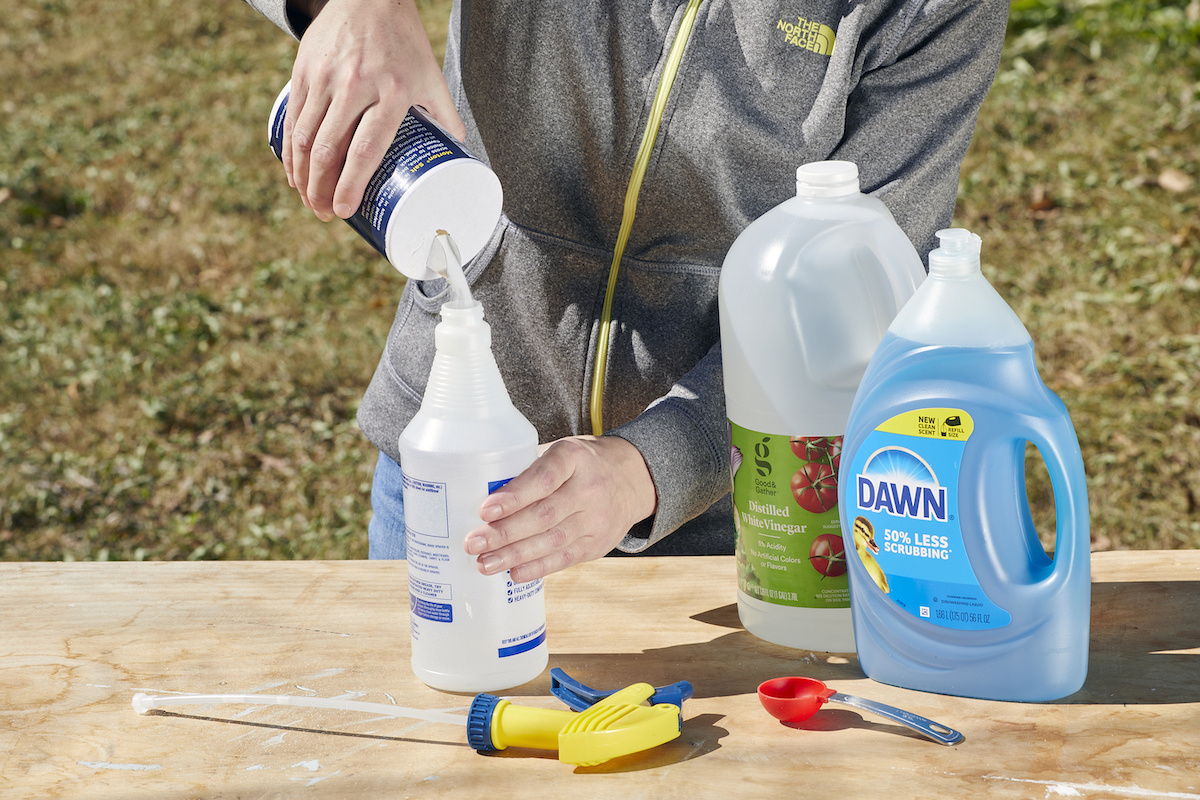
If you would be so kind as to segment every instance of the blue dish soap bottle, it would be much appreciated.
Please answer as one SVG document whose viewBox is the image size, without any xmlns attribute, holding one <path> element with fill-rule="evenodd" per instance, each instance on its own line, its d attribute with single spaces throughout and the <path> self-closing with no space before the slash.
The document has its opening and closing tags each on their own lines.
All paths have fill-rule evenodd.
<svg viewBox="0 0 1200 800">
<path fill-rule="evenodd" d="M 939 231 L 940 247 L 929 255 L 929 277 L 894 319 L 871 361 L 852 406 L 845 436 L 839 494 L 843 530 L 853 531 L 855 548 L 847 547 L 853 624 L 860 665 L 868 676 L 883 683 L 937 693 L 1007 701 L 1047 701 L 1067 696 L 1082 688 L 1087 672 L 1090 606 L 1090 532 L 1084 468 L 1077 438 L 1065 405 L 1041 380 L 1035 364 L 1033 342 L 1020 320 L 980 272 L 980 237 L 962 228 Z M 1035 445 L 1047 465 L 1055 500 L 1056 534 L 1052 557 L 1041 545 L 1029 511 L 1024 467 L 1027 442 Z"/>
</svg>

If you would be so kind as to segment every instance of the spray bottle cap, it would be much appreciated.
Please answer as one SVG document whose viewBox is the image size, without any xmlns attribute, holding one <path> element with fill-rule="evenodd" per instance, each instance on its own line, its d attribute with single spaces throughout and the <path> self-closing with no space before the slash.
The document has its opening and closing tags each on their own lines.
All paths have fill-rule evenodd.
<svg viewBox="0 0 1200 800">
<path fill-rule="evenodd" d="M 936 233 L 940 241 L 940 247 L 929 254 L 930 274 L 942 277 L 963 277 L 980 271 L 981 237 L 963 228 L 942 229 Z"/>
<path fill-rule="evenodd" d="M 797 196 L 814 198 L 837 197 L 857 194 L 860 190 L 857 165 L 847 161 L 824 161 L 806 164 L 797 168 Z"/>
</svg>

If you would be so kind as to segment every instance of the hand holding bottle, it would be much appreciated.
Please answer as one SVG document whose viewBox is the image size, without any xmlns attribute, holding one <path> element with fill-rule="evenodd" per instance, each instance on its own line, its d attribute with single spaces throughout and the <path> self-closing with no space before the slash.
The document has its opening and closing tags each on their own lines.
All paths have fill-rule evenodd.
<svg viewBox="0 0 1200 800">
<path fill-rule="evenodd" d="M 359 206 L 368 181 L 379 166 L 410 106 L 420 105 L 452 135 L 462 140 L 466 130 L 455 108 L 413 0 L 314 0 L 307 9 L 296 3 L 297 14 L 313 13 L 313 19 L 301 40 L 292 73 L 291 96 L 284 126 L 283 161 L 290 185 L 298 190 L 305 205 L 323 220 L 350 217 Z"/>
<path fill-rule="evenodd" d="M 482 574 L 495 574 L 510 569 L 513 582 L 529 581 L 563 569 L 574 564 L 599 558 L 612 551 L 634 524 L 656 512 L 656 491 L 644 459 L 633 444 L 617 436 L 579 436 L 562 439 L 550 445 L 528 469 L 484 501 L 480 514 L 486 524 L 468 533 L 464 544 L 468 554 L 478 556 L 477 565 Z"/>
</svg>

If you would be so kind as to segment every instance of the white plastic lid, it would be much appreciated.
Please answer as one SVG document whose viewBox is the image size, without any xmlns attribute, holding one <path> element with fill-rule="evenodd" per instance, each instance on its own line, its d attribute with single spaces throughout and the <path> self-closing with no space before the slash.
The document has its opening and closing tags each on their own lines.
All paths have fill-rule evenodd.
<svg viewBox="0 0 1200 800">
<path fill-rule="evenodd" d="M 797 168 L 796 176 L 797 186 L 797 196 L 806 197 L 836 197 L 857 194 L 860 190 L 857 165 L 847 161 L 824 161 L 808 163 Z"/>
<path fill-rule="evenodd" d="M 396 201 L 388 222 L 385 237 L 388 261 L 407 278 L 428 281 L 439 276 L 427 266 L 432 245 L 440 229 L 451 234 L 464 262 L 473 259 L 488 243 L 501 217 L 503 193 L 499 179 L 491 169 L 478 160 L 467 158 L 451 158 L 443 161 L 425 172 L 405 190 L 402 197 Z"/>
<path fill-rule="evenodd" d="M 969 275 L 980 271 L 981 237 L 963 228 L 942 229 L 936 233 L 940 241 L 940 247 L 930 252 L 929 257 L 930 274 L 944 277 Z"/>
</svg>

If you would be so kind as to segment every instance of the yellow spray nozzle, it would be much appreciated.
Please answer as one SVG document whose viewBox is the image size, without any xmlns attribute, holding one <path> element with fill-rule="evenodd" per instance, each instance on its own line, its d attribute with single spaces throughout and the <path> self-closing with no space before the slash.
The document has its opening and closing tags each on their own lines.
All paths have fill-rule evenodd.
<svg viewBox="0 0 1200 800">
<path fill-rule="evenodd" d="M 558 741 L 559 760 L 565 763 L 583 766 L 596 765 L 617 757 L 649 749 L 677 738 L 681 731 L 680 707 L 669 704 L 661 704 L 650 707 L 630 704 L 612 705 L 598 705 L 587 711 L 577 714 L 570 724 L 559 732 Z"/>
<path fill-rule="evenodd" d="M 592 766 L 616 757 L 642 751 L 677 738 L 681 731 L 681 714 L 679 706 L 663 703 L 650 707 L 639 705 L 656 691 L 653 686 L 643 683 L 630 686 L 603 699 L 581 713 L 518 706 L 490 695 L 482 694 L 476 697 L 469 714 L 468 741 L 477 750 L 494 751 L 513 746 L 557 751 L 561 762 L 581 766 Z"/>
<path fill-rule="evenodd" d="M 511 746 L 558 751 L 558 734 L 575 716 L 573 712 L 565 710 L 545 709 L 515 705 L 506 700 L 498 700 L 493 707 L 487 727 L 488 738 L 485 747 L 479 747 L 472 742 L 476 749 L 491 750 L 501 750 Z"/>
</svg>

